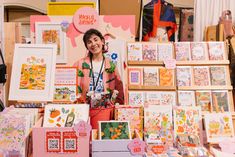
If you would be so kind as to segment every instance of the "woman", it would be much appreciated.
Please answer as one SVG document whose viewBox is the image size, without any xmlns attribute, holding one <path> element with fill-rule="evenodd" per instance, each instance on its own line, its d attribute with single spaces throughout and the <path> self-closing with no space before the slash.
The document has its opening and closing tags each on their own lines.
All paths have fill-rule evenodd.
<svg viewBox="0 0 235 157">
<path fill-rule="evenodd" d="M 83 37 L 83 42 L 89 53 L 88 53 L 87 57 L 83 58 L 77 63 L 76 64 L 78 67 L 78 92 L 80 96 L 78 100 L 80 102 L 86 102 L 86 96 L 87 92 L 92 91 L 96 93 L 106 92 L 110 92 L 112 93 L 115 89 L 119 92 L 115 102 L 116 102 L 120 104 L 124 104 L 124 99 L 123 84 L 121 80 L 117 69 L 114 63 L 107 58 L 104 57 L 104 53 L 106 52 L 105 47 L 105 40 L 101 33 L 97 30 L 95 29 L 91 29 L 87 31 L 86 31 Z"/>
</svg>

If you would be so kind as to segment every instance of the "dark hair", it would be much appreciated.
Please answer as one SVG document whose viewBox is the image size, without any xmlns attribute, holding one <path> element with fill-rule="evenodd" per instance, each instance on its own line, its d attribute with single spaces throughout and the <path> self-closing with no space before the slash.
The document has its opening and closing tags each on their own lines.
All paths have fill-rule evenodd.
<svg viewBox="0 0 235 157">
<path fill-rule="evenodd" d="M 87 43 L 91 36 L 94 35 L 98 35 L 96 36 L 101 37 L 99 38 L 105 42 L 105 40 L 101 32 L 95 29 L 90 29 L 86 31 L 83 37 L 83 41 L 86 48 L 87 48 Z"/>
</svg>

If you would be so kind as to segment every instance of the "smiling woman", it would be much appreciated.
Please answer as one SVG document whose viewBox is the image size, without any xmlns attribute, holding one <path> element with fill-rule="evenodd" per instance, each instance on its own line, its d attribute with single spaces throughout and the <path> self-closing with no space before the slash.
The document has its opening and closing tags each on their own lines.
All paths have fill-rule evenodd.
<svg viewBox="0 0 235 157">
<path fill-rule="evenodd" d="M 99 93 L 105 93 L 109 92 L 111 96 L 114 90 L 115 90 L 119 91 L 116 99 L 115 102 L 122 104 L 124 103 L 124 99 L 123 84 L 120 78 L 120 76 L 116 67 L 114 63 L 104 56 L 103 54 L 107 52 L 105 48 L 105 40 L 103 36 L 98 30 L 94 29 L 89 29 L 91 30 L 86 31 L 83 37 L 83 42 L 89 53 L 86 57 L 81 59 L 77 64 L 76 62 L 76 66 L 78 66 L 78 89 L 79 97 L 78 101 L 81 102 L 87 102 L 86 98 L 88 92 Z"/>
</svg>

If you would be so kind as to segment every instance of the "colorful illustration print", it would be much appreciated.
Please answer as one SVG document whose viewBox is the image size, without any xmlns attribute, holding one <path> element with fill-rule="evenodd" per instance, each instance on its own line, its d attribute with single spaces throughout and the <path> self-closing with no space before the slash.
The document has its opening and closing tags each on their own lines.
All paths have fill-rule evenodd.
<svg viewBox="0 0 235 157">
<path fill-rule="evenodd" d="M 206 60 L 208 55 L 208 51 L 206 42 L 191 42 L 191 52 L 192 60 Z"/>
<path fill-rule="evenodd" d="M 157 44 L 155 43 L 142 43 L 143 59 L 143 60 L 148 61 L 156 61 L 157 59 Z"/>
<path fill-rule="evenodd" d="M 226 70 L 224 66 L 214 66 L 210 67 L 210 73 L 211 81 L 211 85 L 215 85 L 224 86 L 226 85 Z"/>
<path fill-rule="evenodd" d="M 209 68 L 207 67 L 202 66 L 200 67 L 196 66 L 193 68 L 194 76 L 194 85 L 197 86 L 209 86 L 210 84 L 209 79 L 210 81 L 209 76 Z"/>
<path fill-rule="evenodd" d="M 174 86 L 174 73 L 173 69 L 160 68 L 159 72 L 160 78 L 160 86 Z"/>
<path fill-rule="evenodd" d="M 191 78 L 192 74 L 191 71 L 191 67 L 177 67 L 176 72 L 177 70 L 177 85 L 180 86 L 191 86 L 192 83 Z"/>
<path fill-rule="evenodd" d="M 19 89 L 37 90 L 44 90 L 45 88 L 46 70 L 46 64 L 44 63 L 44 59 L 39 59 L 33 56 L 27 58 L 27 63 L 22 64 L 21 68 L 21 72 Z"/>
<path fill-rule="evenodd" d="M 187 61 L 191 60 L 190 53 L 190 42 L 177 42 L 176 41 L 175 46 L 176 60 L 179 61 Z"/>
<path fill-rule="evenodd" d="M 229 111 L 229 106 L 228 101 L 229 103 L 228 98 L 229 100 L 228 95 L 228 91 L 212 91 L 212 99 L 213 103 L 212 108 L 213 106 L 213 111 Z"/>
<path fill-rule="evenodd" d="M 142 59 L 142 44 L 140 43 L 128 43 L 128 61 L 141 61 Z"/>
<path fill-rule="evenodd" d="M 173 59 L 173 44 L 171 43 L 160 43 L 160 44 L 158 43 L 157 47 L 158 51 L 157 49 L 158 55 L 158 60 L 161 61 L 167 60 L 169 59 Z"/>
<path fill-rule="evenodd" d="M 211 94 L 211 92 L 209 91 L 197 91 L 195 92 L 196 98 L 196 106 L 201 106 L 201 110 L 204 111 L 210 111 L 212 103 Z"/>
<path fill-rule="evenodd" d="M 60 55 L 60 34 L 59 30 L 43 30 L 42 35 L 42 43 L 45 44 L 57 44 L 57 55 Z"/>
<path fill-rule="evenodd" d="M 129 82 L 128 81 L 129 85 L 142 85 L 143 83 L 143 69 L 141 68 L 128 68 L 128 72 Z"/>
<path fill-rule="evenodd" d="M 158 68 L 154 67 L 144 67 L 144 76 L 143 74 L 144 79 L 143 82 L 144 86 L 157 86 L 159 85 L 159 81 Z"/>
<path fill-rule="evenodd" d="M 160 106 L 161 105 L 168 105 L 175 106 L 176 104 L 176 93 L 174 92 L 160 92 L 161 98 Z"/>
<path fill-rule="evenodd" d="M 75 98 L 76 96 L 76 85 L 66 86 L 61 85 L 57 85 L 55 86 L 54 97 L 54 101 L 64 101 L 62 102 L 67 101 L 67 102 L 77 99 Z"/>
<path fill-rule="evenodd" d="M 212 60 L 225 60 L 225 53 L 224 42 L 208 42 L 209 50 L 209 59 Z"/>
<path fill-rule="evenodd" d="M 135 106 L 138 105 L 136 106 L 140 105 L 144 105 L 144 93 L 142 92 L 135 92 L 129 91 L 129 96 L 128 94 L 129 98 L 129 104 L 127 105 L 131 105 Z"/>
</svg>

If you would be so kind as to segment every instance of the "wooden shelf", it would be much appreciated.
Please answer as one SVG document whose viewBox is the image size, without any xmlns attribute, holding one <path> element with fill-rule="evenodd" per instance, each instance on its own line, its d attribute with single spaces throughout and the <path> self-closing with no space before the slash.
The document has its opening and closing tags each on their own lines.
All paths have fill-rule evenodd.
<svg viewBox="0 0 235 157">
<path fill-rule="evenodd" d="M 231 86 L 187 86 L 183 87 L 178 87 L 178 90 L 231 90 L 234 88 Z"/>
<path fill-rule="evenodd" d="M 149 65 L 154 66 L 163 66 L 164 65 L 163 61 L 128 61 L 128 63 L 127 61 L 128 65 L 132 65 L 143 66 L 151 66 Z"/>
<path fill-rule="evenodd" d="M 163 86 L 148 86 L 134 85 L 129 85 L 128 88 L 130 90 L 153 90 L 160 91 L 158 90 L 165 91 L 175 91 L 176 89 L 176 87 L 174 86 L 165 87 Z"/>
<path fill-rule="evenodd" d="M 214 65 L 228 65 L 230 64 L 229 60 L 217 60 L 211 61 L 213 60 L 208 60 L 204 61 L 176 61 L 176 65 L 179 66 L 191 66 L 206 65 L 204 66 L 209 65 L 207 66 Z"/>
</svg>

